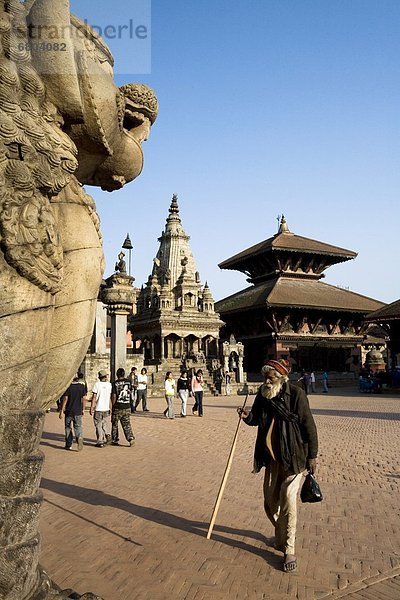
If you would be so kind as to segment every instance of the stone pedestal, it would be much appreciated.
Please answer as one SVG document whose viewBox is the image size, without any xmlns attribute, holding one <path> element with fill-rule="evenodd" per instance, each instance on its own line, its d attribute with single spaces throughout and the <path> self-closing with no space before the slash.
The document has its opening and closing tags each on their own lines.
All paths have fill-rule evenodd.
<svg viewBox="0 0 400 600">
<path fill-rule="evenodd" d="M 0 478 L 0 599 L 21 600 L 40 583 L 37 569 L 40 545 L 40 538 L 37 531 L 38 527 L 39 512 L 42 496 L 38 488 L 43 460 L 43 455 L 39 448 L 45 412 L 32 410 L 16 414 L 0 415 L 0 437 L 2 441 L 0 452 L 1 471 Z M 20 564 L 30 565 L 30 569 L 21 569 Z"/>
<path fill-rule="evenodd" d="M 111 380 L 115 380 L 117 368 L 122 368 L 126 371 L 126 345 L 127 323 L 127 315 L 132 314 L 136 299 L 136 293 L 133 287 L 134 278 L 124 273 L 116 273 L 106 280 L 106 285 L 102 291 L 102 299 L 107 308 L 107 312 L 111 318 L 111 345 L 110 360 Z"/>
</svg>

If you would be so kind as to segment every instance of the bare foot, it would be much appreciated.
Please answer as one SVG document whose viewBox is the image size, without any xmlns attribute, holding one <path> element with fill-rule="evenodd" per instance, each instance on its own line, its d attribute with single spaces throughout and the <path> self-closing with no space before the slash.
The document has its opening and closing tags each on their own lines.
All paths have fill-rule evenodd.
<svg viewBox="0 0 400 600">
<path fill-rule="evenodd" d="M 295 555 L 287 554 L 285 554 L 283 568 L 284 572 L 293 572 L 297 570 L 297 560 Z"/>
</svg>

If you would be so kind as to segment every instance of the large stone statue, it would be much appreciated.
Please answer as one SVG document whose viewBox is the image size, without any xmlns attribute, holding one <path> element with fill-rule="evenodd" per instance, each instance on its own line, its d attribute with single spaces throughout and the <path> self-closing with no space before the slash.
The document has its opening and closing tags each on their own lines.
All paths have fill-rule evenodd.
<svg viewBox="0 0 400 600">
<path fill-rule="evenodd" d="M 106 45 L 88 25 L 70 14 L 68 0 L 0 0 L 0 371 L 0 600 L 25 600 L 69 597 L 54 590 L 47 576 L 38 567 L 39 541 L 37 526 L 41 496 L 38 490 L 43 458 L 39 448 L 45 408 L 63 393 L 84 357 L 92 334 L 96 302 L 103 272 L 103 257 L 98 219 L 93 201 L 82 188 L 83 184 L 96 185 L 107 191 L 118 189 L 139 175 L 143 164 L 142 146 L 157 115 L 157 99 L 147 86 L 130 84 L 119 88 L 114 85 L 112 73 L 113 59 Z"/>
</svg>

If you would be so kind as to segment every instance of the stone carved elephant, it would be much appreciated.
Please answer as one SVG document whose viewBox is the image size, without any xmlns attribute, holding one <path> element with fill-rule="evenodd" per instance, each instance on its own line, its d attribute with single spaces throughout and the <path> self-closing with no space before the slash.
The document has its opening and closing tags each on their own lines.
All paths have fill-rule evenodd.
<svg viewBox="0 0 400 600">
<path fill-rule="evenodd" d="M 82 184 L 96 185 L 107 191 L 118 189 L 138 176 L 143 166 L 142 142 L 146 140 L 157 113 L 157 99 L 145 85 L 131 84 L 118 88 L 113 81 L 113 58 L 107 46 L 85 22 L 70 14 L 68 0 L 0 0 L 0 378 L 0 528 L 0 600 L 23 600 L 70 597 L 56 590 L 38 564 L 40 542 L 37 527 L 41 498 L 39 486 L 43 457 L 39 449 L 45 408 L 64 392 L 85 355 L 92 334 L 96 301 L 103 273 L 103 257 L 99 222 L 93 200 L 84 191 Z M 43 52 L 38 44 L 32 43 L 32 35 L 39 27 L 43 44 L 50 38 L 53 50 Z M 59 52 L 61 42 L 66 48 Z"/>
</svg>

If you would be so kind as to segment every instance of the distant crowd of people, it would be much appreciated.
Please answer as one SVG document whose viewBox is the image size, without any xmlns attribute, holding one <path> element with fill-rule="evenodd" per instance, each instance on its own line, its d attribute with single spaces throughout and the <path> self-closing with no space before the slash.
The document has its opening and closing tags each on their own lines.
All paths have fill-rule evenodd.
<svg viewBox="0 0 400 600">
<path fill-rule="evenodd" d="M 109 373 L 104 370 L 98 371 L 98 378 L 90 394 L 82 372 L 77 374 L 64 394 L 58 402 L 59 418 L 64 416 L 65 426 L 65 448 L 71 451 L 75 437 L 78 451 L 83 449 L 83 425 L 82 420 L 87 403 L 91 402 L 89 412 L 93 419 L 96 436 L 96 446 L 102 448 L 108 445 L 119 446 L 119 424 L 121 425 L 125 438 L 130 447 L 135 445 L 135 437 L 131 424 L 131 417 L 142 404 L 142 412 L 149 412 L 147 398 L 148 382 L 147 369 L 143 367 L 138 375 L 136 367 L 132 367 L 128 378 L 123 368 L 119 368 L 116 373 L 116 378 L 114 382 L 109 382 Z M 166 372 L 164 385 L 165 397 L 167 406 L 163 414 L 167 419 L 175 419 L 174 404 L 175 396 L 180 400 L 180 417 L 186 417 L 189 397 L 193 397 L 194 401 L 192 408 L 192 415 L 203 416 L 203 404 L 204 380 L 202 370 L 198 369 L 190 379 L 186 370 L 182 370 L 176 382 L 171 371 Z"/>
</svg>

